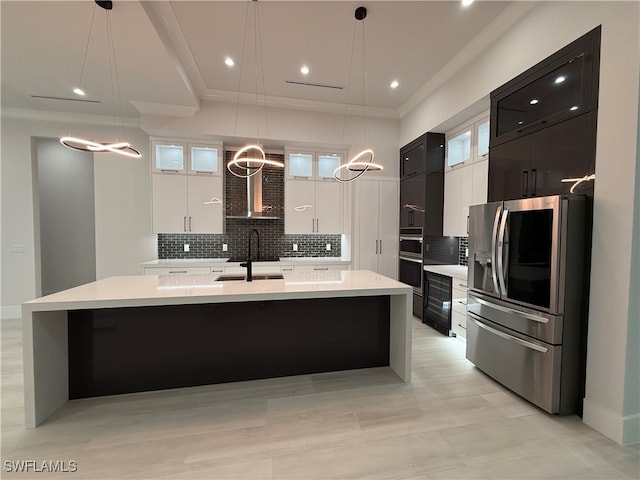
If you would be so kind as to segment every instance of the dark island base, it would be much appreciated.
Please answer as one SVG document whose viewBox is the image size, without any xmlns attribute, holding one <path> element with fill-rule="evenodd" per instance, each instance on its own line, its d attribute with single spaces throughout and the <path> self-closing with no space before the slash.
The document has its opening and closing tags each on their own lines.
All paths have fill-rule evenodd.
<svg viewBox="0 0 640 480">
<path fill-rule="evenodd" d="M 69 399 L 166 389 L 219 383 L 389 365 L 390 300 L 388 296 L 378 296 L 257 302 L 122 308 L 72 311 L 68 313 Z"/>
</svg>

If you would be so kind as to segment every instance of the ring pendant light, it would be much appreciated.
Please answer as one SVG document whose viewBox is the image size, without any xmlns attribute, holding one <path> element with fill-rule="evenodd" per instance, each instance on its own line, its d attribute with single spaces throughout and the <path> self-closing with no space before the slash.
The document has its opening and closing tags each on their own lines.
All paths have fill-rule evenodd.
<svg viewBox="0 0 640 480">
<path fill-rule="evenodd" d="M 119 104 L 121 120 L 121 127 L 123 127 L 122 116 L 122 103 L 120 93 L 114 44 L 110 17 L 108 12 L 113 9 L 113 1 L 105 1 L 95 0 L 94 8 L 82 64 L 80 79 L 77 87 L 74 88 L 74 92 L 83 96 L 85 95 L 82 85 L 87 56 L 95 19 L 96 7 L 97 5 L 106 11 L 107 47 L 113 56 L 113 62 L 109 56 L 109 68 L 112 91 L 114 95 L 113 101 L 114 105 L 114 113 L 116 108 L 115 104 Z M 68 136 L 60 137 L 60 143 L 66 147 L 75 150 L 96 153 L 102 153 L 109 152 L 133 158 L 141 158 L 141 153 L 128 142 L 99 142 L 78 137 Z M 114 91 L 114 75 L 115 79 L 116 88 Z M 115 93 L 117 91 L 117 103 Z"/>
<path fill-rule="evenodd" d="M 264 150 L 258 141 L 259 133 L 258 108 L 259 81 L 260 71 L 262 76 L 262 90 L 266 130 L 266 135 L 268 139 L 268 121 L 266 95 L 264 83 L 264 72 L 260 69 L 264 64 L 262 56 L 262 45 L 260 37 L 259 14 L 256 0 L 251 0 L 247 5 L 243 37 L 240 72 L 238 84 L 234 130 L 234 136 L 236 135 L 240 100 L 240 92 L 242 85 L 242 73 L 244 69 L 244 63 L 248 16 L 248 6 L 250 2 L 253 6 L 254 30 L 255 88 L 256 143 L 249 144 L 238 150 L 227 164 L 227 170 L 235 176 L 242 178 L 248 178 L 259 173 L 267 165 L 284 169 L 284 163 L 279 161 L 267 158 Z"/>
<path fill-rule="evenodd" d="M 338 166 L 333 173 L 334 179 L 342 183 L 348 183 L 357 179 L 363 175 L 368 171 L 379 171 L 383 170 L 383 165 L 374 162 L 375 152 L 370 148 L 365 148 L 346 163 Z M 367 9 L 361 6 L 356 9 L 354 13 L 354 32 L 352 42 L 351 64 L 353 64 L 353 55 L 355 44 L 355 32 L 357 21 L 362 21 L 362 45 L 363 87 L 363 101 L 362 105 L 363 119 L 363 141 L 366 145 L 367 118 L 366 111 L 367 85 L 366 62 L 366 45 L 364 21 L 367 15 Z M 346 121 L 346 107 L 349 98 L 345 103 L 345 121 L 343 125 L 343 141 Z M 346 172 L 357 172 L 356 174 L 346 177 L 341 176 Z M 347 82 L 350 83 L 351 69 L 350 66 Z"/>
</svg>

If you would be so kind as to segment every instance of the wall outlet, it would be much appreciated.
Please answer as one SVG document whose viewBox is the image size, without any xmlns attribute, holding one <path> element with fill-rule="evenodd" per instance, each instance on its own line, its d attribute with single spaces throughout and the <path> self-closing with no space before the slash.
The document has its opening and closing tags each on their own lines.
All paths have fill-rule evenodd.
<svg viewBox="0 0 640 480">
<path fill-rule="evenodd" d="M 222 247 L 222 251 L 225 252 L 229 251 L 228 250 L 228 245 L 225 243 L 223 243 Z"/>
<path fill-rule="evenodd" d="M 185 252 L 189 252 L 190 250 L 190 245 L 188 244 L 184 244 L 184 248 L 183 251 Z"/>
<path fill-rule="evenodd" d="M 294 252 L 295 251 L 298 251 L 298 244 L 294 243 L 292 248 Z"/>
<path fill-rule="evenodd" d="M 329 251 L 331 250 L 331 245 L 332 244 L 328 243 L 326 245 L 326 250 Z"/>
</svg>

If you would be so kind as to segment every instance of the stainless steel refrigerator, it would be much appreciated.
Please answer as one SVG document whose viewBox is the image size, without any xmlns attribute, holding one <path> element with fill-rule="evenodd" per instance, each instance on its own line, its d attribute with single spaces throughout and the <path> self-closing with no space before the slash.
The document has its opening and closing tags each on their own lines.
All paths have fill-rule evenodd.
<svg viewBox="0 0 640 480">
<path fill-rule="evenodd" d="M 587 199 L 582 196 L 551 196 L 499 202 L 469 207 L 469 247 L 466 357 L 481 370 L 516 393 L 548 412 L 566 414 L 581 412 L 584 380 L 583 367 L 588 287 L 588 259 L 586 253 L 588 244 Z"/>
</svg>

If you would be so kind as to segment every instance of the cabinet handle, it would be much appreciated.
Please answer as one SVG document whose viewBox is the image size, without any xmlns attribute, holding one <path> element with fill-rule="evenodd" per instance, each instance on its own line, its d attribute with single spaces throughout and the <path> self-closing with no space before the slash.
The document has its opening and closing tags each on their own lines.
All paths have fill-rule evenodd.
<svg viewBox="0 0 640 480">
<path fill-rule="evenodd" d="M 191 232 L 192 230 L 191 224 L 192 222 L 192 218 L 193 217 L 189 216 L 188 227 L 188 231 Z"/>
<path fill-rule="evenodd" d="M 319 233 L 319 219 L 316 219 L 316 233 Z"/>
<path fill-rule="evenodd" d="M 187 229 L 186 222 L 187 217 L 185 215 L 183 218 L 183 229 L 186 233 Z"/>
<path fill-rule="evenodd" d="M 318 267 L 314 267 L 314 271 L 328 271 L 329 269 L 328 267 L 324 267 L 322 268 Z"/>
<path fill-rule="evenodd" d="M 528 171 L 524 169 L 523 173 L 522 188 L 523 195 L 525 198 L 528 194 Z"/>
<path fill-rule="evenodd" d="M 532 190 L 531 195 L 534 196 L 536 195 L 537 185 L 537 169 L 533 169 L 531 170 L 532 178 L 531 177 L 532 185 Z"/>
<path fill-rule="evenodd" d="M 377 256 L 379 248 L 378 245 L 378 240 L 375 240 L 376 247 L 375 247 L 376 249 L 375 252 Z"/>
<path fill-rule="evenodd" d="M 180 171 L 180 170 L 164 169 L 158 169 L 162 172 L 170 172 L 179 173 Z"/>
<path fill-rule="evenodd" d="M 459 323 L 457 325 L 462 328 L 466 330 L 467 328 L 467 327 Z"/>
<path fill-rule="evenodd" d="M 312 233 L 315 233 L 315 219 L 312 219 Z"/>
<path fill-rule="evenodd" d="M 222 269 L 211 269 L 211 273 L 222 273 L 225 271 Z"/>
<path fill-rule="evenodd" d="M 469 225 L 470 219 L 469 215 L 467 215 L 467 235 L 469 235 Z"/>
<path fill-rule="evenodd" d="M 170 269 L 169 274 L 186 274 L 187 272 L 187 270 L 175 271 L 171 271 Z"/>
<path fill-rule="evenodd" d="M 292 272 L 293 270 L 292 266 L 291 268 L 285 268 L 283 267 L 281 271 L 284 272 Z"/>
<path fill-rule="evenodd" d="M 381 256 L 382 252 L 382 239 L 380 239 L 379 242 L 379 253 Z"/>
<path fill-rule="evenodd" d="M 457 285 L 466 289 L 467 288 L 467 284 L 464 284 L 460 283 Z"/>
</svg>

